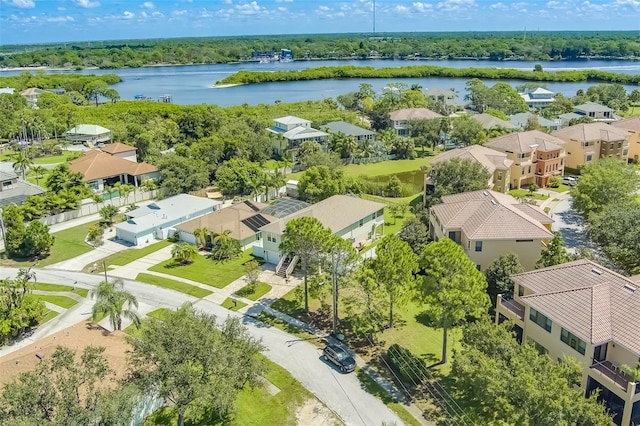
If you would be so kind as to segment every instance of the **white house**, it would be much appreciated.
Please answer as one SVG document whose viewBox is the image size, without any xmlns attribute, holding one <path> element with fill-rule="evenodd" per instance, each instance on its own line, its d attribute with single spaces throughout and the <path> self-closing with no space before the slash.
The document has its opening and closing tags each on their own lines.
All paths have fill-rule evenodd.
<svg viewBox="0 0 640 426">
<path fill-rule="evenodd" d="M 170 235 L 169 230 L 173 231 L 175 226 L 193 218 L 199 217 L 215 210 L 222 202 L 185 194 L 181 194 L 160 200 L 126 213 L 127 221 L 115 225 L 117 238 L 135 246 L 152 242 L 154 240 L 161 240 L 166 238 Z"/>
<path fill-rule="evenodd" d="M 280 246 L 286 225 L 290 220 L 302 217 L 313 217 L 319 220 L 323 226 L 331 229 L 334 234 L 344 239 L 348 239 L 356 247 L 361 247 L 369 244 L 382 234 L 384 229 L 384 204 L 344 195 L 335 195 L 264 226 L 260 228 L 262 238 L 260 243 L 254 245 L 254 255 L 262 256 L 267 263 L 278 264 L 286 253 L 281 253 Z"/>
</svg>

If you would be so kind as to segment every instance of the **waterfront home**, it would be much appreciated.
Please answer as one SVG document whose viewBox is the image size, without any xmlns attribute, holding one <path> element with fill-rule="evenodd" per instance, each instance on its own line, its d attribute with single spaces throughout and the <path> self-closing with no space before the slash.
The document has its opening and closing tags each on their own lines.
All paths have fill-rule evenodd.
<svg viewBox="0 0 640 426">
<path fill-rule="evenodd" d="M 583 117 L 587 117 L 594 121 L 600 122 L 611 123 L 618 120 L 620 118 L 615 114 L 615 110 L 606 106 L 593 102 L 587 102 L 584 104 L 574 106 L 573 112 Z"/>
<path fill-rule="evenodd" d="M 479 270 L 485 270 L 496 258 L 508 253 L 516 254 L 525 270 L 532 270 L 540 256 L 545 242 L 554 237 L 550 230 L 553 220 L 536 206 L 520 202 L 510 195 L 488 190 L 481 190 L 443 196 L 442 203 L 432 206 L 429 211 L 429 237 L 436 241 L 443 238 L 449 238 L 461 246 L 466 254 Z"/>
<path fill-rule="evenodd" d="M 427 108 L 405 108 L 390 112 L 389 116 L 392 122 L 392 128 L 397 136 L 409 136 L 410 130 L 410 122 L 416 120 L 427 120 L 431 119 L 442 118 L 442 115 Z"/>
<path fill-rule="evenodd" d="M 297 161 L 297 152 L 301 144 L 306 141 L 312 141 L 318 143 L 322 149 L 326 151 L 329 134 L 311 127 L 311 121 L 293 116 L 287 116 L 274 119 L 274 125 L 266 129 L 270 132 L 279 136 L 279 138 L 274 139 L 272 147 L 276 154 L 282 156 L 289 156 L 292 161 Z"/>
<path fill-rule="evenodd" d="M 438 103 L 444 106 L 447 111 L 452 112 L 464 109 L 464 104 L 460 102 L 458 94 L 454 90 L 435 87 L 431 88 L 423 89 L 422 93 L 423 92 L 426 98 Z"/>
<path fill-rule="evenodd" d="M 65 139 L 74 144 L 80 143 L 92 147 L 97 146 L 98 144 L 110 142 L 112 138 L 112 134 L 110 130 L 98 125 L 92 124 L 80 124 L 69 130 L 65 134 Z"/>
<path fill-rule="evenodd" d="M 640 357 L 640 329 L 637 325 L 637 313 L 640 309 L 640 293 L 638 277 L 625 277 L 598 264 L 584 259 L 511 276 L 515 284 L 513 294 L 497 296 L 496 321 L 501 322 L 508 319 L 514 322 L 514 330 L 519 341 L 533 344 L 539 352 L 561 362 L 567 356 L 574 358 L 582 365 L 581 385 L 587 396 L 599 390 L 598 398 L 612 412 L 615 424 L 628 426 L 640 424 L 640 377 L 629 374 L 628 369 L 637 368 Z"/>
<path fill-rule="evenodd" d="M 323 128 L 331 134 L 343 134 L 347 136 L 351 136 L 355 138 L 359 146 L 363 146 L 362 145 L 364 141 L 374 141 L 376 134 L 372 131 L 352 124 L 347 122 L 341 121 L 337 121 L 335 122 L 331 122 L 324 125 Z"/>
<path fill-rule="evenodd" d="M 537 110 L 545 108 L 555 102 L 554 93 L 544 88 L 539 87 L 533 90 L 528 90 L 520 94 L 520 95 L 524 100 L 530 110 Z"/>
</svg>

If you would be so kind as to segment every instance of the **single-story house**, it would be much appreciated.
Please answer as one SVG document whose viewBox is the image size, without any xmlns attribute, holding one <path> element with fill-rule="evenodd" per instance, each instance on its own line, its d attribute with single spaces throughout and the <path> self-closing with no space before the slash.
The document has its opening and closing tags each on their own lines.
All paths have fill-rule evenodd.
<svg viewBox="0 0 640 426">
<path fill-rule="evenodd" d="M 368 245 L 384 232 L 384 204 L 344 195 L 335 195 L 264 226 L 260 228 L 261 234 L 261 244 L 254 245 L 254 255 L 262 256 L 267 263 L 278 264 L 287 253 L 281 253 L 280 246 L 287 223 L 293 219 L 304 217 L 313 217 L 319 220 L 323 226 L 332 230 L 333 234 L 350 241 L 354 247 L 360 247 Z"/>
<path fill-rule="evenodd" d="M 620 119 L 615 113 L 615 110 L 606 106 L 593 102 L 587 102 L 584 104 L 574 106 L 574 113 L 578 114 L 584 117 L 587 117 L 594 121 L 609 123 L 611 123 Z"/>
<path fill-rule="evenodd" d="M 6 206 L 12 204 L 21 205 L 29 196 L 42 194 L 46 191 L 40 187 L 19 179 L 17 174 L 10 172 L 6 172 L 0 171 L 0 207 Z"/>
<path fill-rule="evenodd" d="M 242 249 L 245 250 L 252 247 L 260 238 L 260 227 L 278 220 L 278 218 L 270 215 L 260 213 L 260 210 L 266 208 L 267 204 L 250 201 L 245 201 L 206 214 L 178 225 L 175 227 L 179 234 L 179 239 L 193 244 L 197 244 L 195 233 L 196 229 L 205 229 L 210 233 L 221 233 L 228 229 L 230 232 L 230 237 L 239 242 Z"/>
<path fill-rule="evenodd" d="M 202 216 L 215 210 L 222 202 L 185 194 L 180 194 L 175 196 L 153 202 L 149 204 L 126 213 L 127 221 L 115 225 L 116 237 L 135 246 L 148 243 L 153 241 L 166 239 L 175 230 L 175 226 L 194 218 Z"/>
<path fill-rule="evenodd" d="M 488 130 L 499 127 L 507 129 L 517 129 L 517 127 L 509 122 L 501 119 L 489 114 L 485 113 L 478 114 L 471 114 L 470 116 L 475 120 L 486 130 Z"/>
<path fill-rule="evenodd" d="M 360 147 L 365 140 L 372 141 L 375 139 L 375 132 L 352 124 L 347 122 L 341 121 L 337 121 L 328 123 L 323 126 L 329 133 L 334 134 L 343 134 L 347 136 L 353 136 L 356 140 Z"/>
<path fill-rule="evenodd" d="M 112 134 L 110 130 L 98 125 L 92 124 L 79 124 L 65 133 L 65 139 L 73 144 L 82 143 L 90 147 L 98 145 L 100 143 L 105 143 L 111 141 L 112 137 Z"/>
<path fill-rule="evenodd" d="M 69 163 L 69 168 L 73 171 L 81 173 L 86 181 L 93 190 L 97 192 L 103 191 L 105 186 L 112 186 L 117 182 L 129 184 L 133 185 L 137 188 L 144 180 L 158 180 L 160 177 L 160 173 L 156 166 L 143 162 L 139 163 L 114 155 L 109 154 L 98 150 L 91 150 L 86 152 L 83 156 Z"/>
</svg>

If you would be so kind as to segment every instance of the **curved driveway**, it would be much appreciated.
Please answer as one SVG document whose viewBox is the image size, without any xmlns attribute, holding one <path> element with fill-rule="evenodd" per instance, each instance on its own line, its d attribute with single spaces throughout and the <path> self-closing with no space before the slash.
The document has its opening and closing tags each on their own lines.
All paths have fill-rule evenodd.
<svg viewBox="0 0 640 426">
<path fill-rule="evenodd" d="M 289 371 L 302 385 L 313 393 L 349 425 L 379 426 L 383 423 L 400 425 L 404 423 L 379 400 L 362 389 L 360 382 L 354 374 L 343 375 L 320 359 L 321 351 L 315 346 L 296 337 L 247 316 L 229 311 L 212 302 L 197 299 L 178 292 L 130 280 L 124 280 L 124 287 L 136 296 L 139 302 L 157 308 L 163 307 L 174 309 L 186 301 L 192 302 L 199 309 L 223 319 L 228 316 L 241 317 L 252 336 L 261 339 L 266 348 L 265 355 L 270 359 Z M 29 338 L 13 346 L 0 351 L 0 356 L 64 328 L 89 316 L 91 304 L 85 301 L 39 329 Z M 103 275 L 98 275 L 47 269 L 35 269 L 37 281 L 70 285 L 76 280 L 78 287 L 93 288 L 103 279 Z M 2 267 L 0 271 L 0 278 L 15 277 L 19 269 Z"/>
</svg>

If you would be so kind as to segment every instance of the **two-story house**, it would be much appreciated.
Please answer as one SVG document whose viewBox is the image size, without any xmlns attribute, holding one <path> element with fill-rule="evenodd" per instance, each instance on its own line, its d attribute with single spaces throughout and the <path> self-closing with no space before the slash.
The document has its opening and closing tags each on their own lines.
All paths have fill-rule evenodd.
<svg viewBox="0 0 640 426">
<path fill-rule="evenodd" d="M 315 129 L 311 127 L 311 121 L 293 116 L 287 116 L 274 119 L 274 125 L 266 129 L 270 132 L 279 136 L 279 138 L 274 139 L 272 147 L 275 153 L 281 156 L 289 156 L 292 161 L 297 161 L 297 152 L 301 144 L 306 141 L 312 141 L 318 143 L 324 151 L 327 149 L 328 133 Z"/>
<path fill-rule="evenodd" d="M 629 144 L 628 159 L 633 161 L 637 163 L 640 159 L 640 116 L 636 116 L 630 118 L 614 122 L 610 125 L 612 126 L 629 132 Z"/>
<path fill-rule="evenodd" d="M 441 163 L 457 158 L 463 160 L 469 160 L 479 163 L 489 172 L 490 176 L 488 184 L 490 189 L 500 192 L 505 193 L 509 190 L 510 176 L 510 171 L 513 161 L 507 158 L 507 154 L 479 145 L 470 145 L 470 146 L 443 152 L 434 157 L 431 161 L 432 170 L 436 169 Z M 429 184 L 429 175 L 425 174 L 425 191 L 430 191 Z"/>
<path fill-rule="evenodd" d="M 640 329 L 637 325 L 637 314 L 640 310 L 640 285 L 634 277 L 625 277 L 588 260 L 583 259 L 512 276 L 515 286 L 513 296 L 498 295 L 496 321 L 501 322 L 507 319 L 514 321 L 514 330 L 520 342 L 530 342 L 542 353 L 560 361 L 566 356 L 573 357 L 583 365 L 582 386 L 588 395 L 599 389 L 599 398 L 614 415 L 614 420 L 617 425 L 627 426 L 640 424 L 640 387 L 639 378 L 629 374 L 626 367 L 635 368 L 640 361 Z"/>
<path fill-rule="evenodd" d="M 554 97 L 554 93 L 544 88 L 539 87 L 533 90 L 529 90 L 524 93 L 519 94 L 525 101 L 527 105 L 530 110 L 537 110 L 542 109 L 547 107 L 555 101 Z"/>
<path fill-rule="evenodd" d="M 498 257 L 507 253 L 516 254 L 525 270 L 533 269 L 541 254 L 544 244 L 552 238 L 551 227 L 553 220 L 537 207 L 526 203 L 520 203 L 514 197 L 494 191 L 482 190 L 443 196 L 442 203 L 431 207 L 429 213 L 429 232 L 431 239 L 449 238 L 461 245 L 467 255 L 476 265 L 479 270 L 484 270 Z"/>
<path fill-rule="evenodd" d="M 287 223 L 293 219 L 304 217 L 313 217 L 319 220 L 325 228 L 330 228 L 334 234 L 351 242 L 354 247 L 362 247 L 368 245 L 384 233 L 384 204 L 344 195 L 336 195 L 302 209 L 260 228 L 262 240 L 258 247 L 254 247 L 254 253 L 263 257 L 267 263 L 278 264 L 285 259 L 288 254 L 281 251 L 280 246 Z"/>
<path fill-rule="evenodd" d="M 464 104 L 460 102 L 458 94 L 454 90 L 435 87 L 431 88 L 423 89 L 424 96 L 428 99 L 443 105 L 447 111 L 452 112 L 464 109 Z"/>
<path fill-rule="evenodd" d="M 484 146 L 507 154 L 508 158 L 513 161 L 511 168 L 511 189 L 518 189 L 535 183 L 540 187 L 546 187 L 551 176 L 564 174 L 565 144 L 563 140 L 537 130 L 524 132 L 510 133 L 487 141 Z"/>
<path fill-rule="evenodd" d="M 611 123 L 618 120 L 620 118 L 615 115 L 615 110 L 606 106 L 593 102 L 585 102 L 587 103 L 575 106 L 573 112 L 583 117 L 587 117 L 594 121 L 607 123 Z"/>
<path fill-rule="evenodd" d="M 442 115 L 427 108 L 403 108 L 405 109 L 396 110 L 389 113 L 392 123 L 392 127 L 396 135 L 403 136 L 410 136 L 410 122 L 416 120 L 426 120 L 438 118 L 442 118 Z"/>
<path fill-rule="evenodd" d="M 69 130 L 65 134 L 65 139 L 74 144 L 80 143 L 92 147 L 112 141 L 112 133 L 110 130 L 98 125 L 92 124 L 80 124 Z"/>
<path fill-rule="evenodd" d="M 616 158 L 621 161 L 627 161 L 629 150 L 629 140 L 630 132 L 621 128 L 615 127 L 602 122 L 595 122 L 591 123 L 584 123 L 578 124 L 561 129 L 552 133 L 553 136 L 565 141 L 566 161 L 565 167 L 576 169 L 581 166 L 596 161 L 601 158 L 608 157 Z"/>
</svg>

